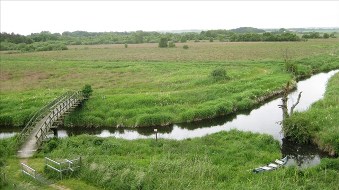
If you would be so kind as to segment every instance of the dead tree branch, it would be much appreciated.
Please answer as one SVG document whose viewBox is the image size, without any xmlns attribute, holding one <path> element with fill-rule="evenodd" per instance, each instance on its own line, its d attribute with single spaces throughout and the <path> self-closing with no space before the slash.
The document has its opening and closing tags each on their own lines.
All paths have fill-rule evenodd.
<svg viewBox="0 0 339 190">
<path fill-rule="evenodd" d="M 290 115 L 292 115 L 294 111 L 294 108 L 299 104 L 302 92 L 303 91 L 301 91 L 298 96 L 297 102 L 294 104 L 292 106 L 290 111 Z"/>
</svg>

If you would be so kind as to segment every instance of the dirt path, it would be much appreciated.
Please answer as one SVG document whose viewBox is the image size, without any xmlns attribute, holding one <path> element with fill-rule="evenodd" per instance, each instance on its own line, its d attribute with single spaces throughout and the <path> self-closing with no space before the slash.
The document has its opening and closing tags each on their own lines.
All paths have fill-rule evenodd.
<svg viewBox="0 0 339 190">
<path fill-rule="evenodd" d="M 49 186 L 55 189 L 62 190 L 72 190 L 64 186 L 55 184 L 52 184 L 50 185 Z"/>
</svg>

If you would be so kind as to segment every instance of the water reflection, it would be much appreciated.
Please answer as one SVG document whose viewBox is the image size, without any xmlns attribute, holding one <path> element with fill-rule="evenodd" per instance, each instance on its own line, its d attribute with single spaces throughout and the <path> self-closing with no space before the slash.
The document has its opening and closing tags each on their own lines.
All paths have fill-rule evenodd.
<svg viewBox="0 0 339 190">
<path fill-rule="evenodd" d="M 16 132 L 1 132 L 0 135 L 0 139 L 3 139 L 13 137 L 18 133 Z"/>
<path fill-rule="evenodd" d="M 289 141 L 288 140 L 284 138 L 282 141 L 282 146 L 281 150 L 283 157 L 288 156 L 289 158 L 287 165 L 294 165 L 298 166 L 302 168 L 316 165 L 320 163 L 320 159 L 324 157 L 329 157 L 327 153 L 320 150 L 319 150 L 317 146 L 310 144 L 299 144 Z"/>
<path fill-rule="evenodd" d="M 10 127 L 0 126 L 0 139 L 9 138 L 14 136 L 19 133 L 21 133 L 19 132 L 23 129 L 22 128 L 16 127 Z"/>
</svg>

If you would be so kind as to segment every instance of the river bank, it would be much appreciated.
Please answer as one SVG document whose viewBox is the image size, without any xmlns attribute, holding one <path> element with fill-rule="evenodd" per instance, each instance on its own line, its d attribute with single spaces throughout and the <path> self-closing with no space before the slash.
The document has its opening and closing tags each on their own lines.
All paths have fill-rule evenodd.
<svg viewBox="0 0 339 190">
<path fill-rule="evenodd" d="M 318 189 L 337 188 L 339 172 L 335 167 L 339 159 L 322 159 L 320 165 L 302 170 L 295 167 L 289 167 L 270 172 L 266 172 L 259 174 L 252 174 L 252 169 L 282 157 L 279 143 L 270 136 L 232 130 L 228 132 L 221 132 L 200 138 L 189 139 L 180 141 L 161 139 L 157 141 L 153 139 L 141 139 L 133 141 L 113 138 L 100 138 L 87 135 L 83 135 L 62 139 L 52 139 L 45 144 L 40 152 L 26 163 L 36 169 L 39 173 L 56 180 L 56 185 L 72 189 L 76 187 L 83 187 L 87 189 L 126 189 L 188 189 L 216 189 L 233 189 L 237 188 L 256 189 L 270 189 L 274 188 L 293 189 L 302 189 L 312 187 Z M 52 189 L 54 188 L 34 182 L 29 178 L 22 175 L 19 169 L 19 160 L 8 154 L 5 161 L 5 166 L 2 171 L 6 172 L 10 190 L 12 184 L 27 189 Z M 70 159 L 81 156 L 83 160 L 83 166 L 80 172 L 60 180 L 57 174 L 44 169 L 44 156 L 54 159 Z M 2 146 L 5 140 L 0 140 Z M 7 144 L 12 140 L 8 139 Z"/>
<path fill-rule="evenodd" d="M 339 137 L 339 130 L 338 125 L 339 121 L 338 117 L 339 109 L 339 74 L 335 74 L 330 80 L 327 86 L 326 92 L 323 99 L 318 101 L 311 106 L 310 109 L 305 112 L 295 113 L 292 117 L 287 119 L 284 129 L 285 134 L 295 141 L 304 142 L 312 142 L 318 145 L 322 149 L 328 152 L 332 155 L 338 154 L 339 150 L 339 145 L 338 141 Z"/>
</svg>

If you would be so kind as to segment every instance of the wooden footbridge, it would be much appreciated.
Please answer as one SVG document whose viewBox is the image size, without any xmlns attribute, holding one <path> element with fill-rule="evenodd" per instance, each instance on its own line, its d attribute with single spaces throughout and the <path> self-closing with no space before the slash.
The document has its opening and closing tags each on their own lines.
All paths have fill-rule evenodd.
<svg viewBox="0 0 339 190">
<path fill-rule="evenodd" d="M 65 116 L 72 111 L 85 99 L 82 92 L 67 92 L 36 112 L 26 125 L 18 137 L 18 143 L 22 145 L 20 150 L 18 152 L 18 157 L 23 158 L 27 158 L 32 156 L 36 150 L 40 147 L 43 142 L 48 136 L 53 128 L 62 123 Z"/>
</svg>

